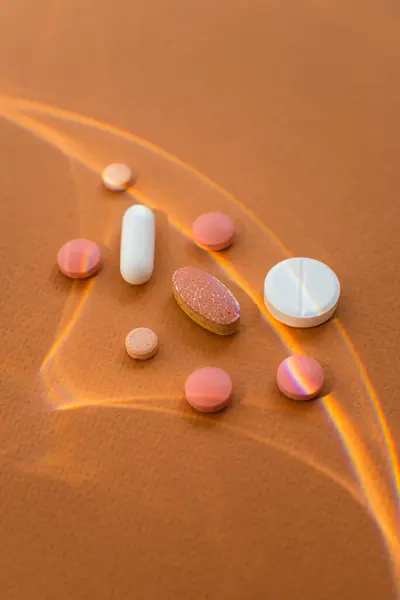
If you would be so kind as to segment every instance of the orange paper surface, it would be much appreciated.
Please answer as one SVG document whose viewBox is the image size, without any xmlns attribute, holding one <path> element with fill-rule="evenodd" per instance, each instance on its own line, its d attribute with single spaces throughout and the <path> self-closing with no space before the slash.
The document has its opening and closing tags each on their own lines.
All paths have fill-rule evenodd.
<svg viewBox="0 0 400 600">
<path fill-rule="evenodd" d="M 3 0 L 0 7 L 0 226 L 1 322 L 0 377 L 0 592 L 2 600 L 304 600 L 394 600 L 399 590 L 399 458 L 396 446 L 400 436 L 399 373 L 399 101 L 400 7 L 393 1 L 259 0 L 143 1 Z M 264 275 L 277 262 L 290 255 L 315 257 L 332 267 L 341 281 L 342 295 L 336 318 L 320 327 L 301 331 L 280 326 L 263 308 Z M 219 337 L 199 327 L 179 309 L 171 291 L 172 272 L 183 265 L 199 266 L 226 283 L 242 306 L 241 329 L 237 336 Z M 119 238 L 122 213 L 134 201 L 144 202 L 156 211 L 157 244 L 154 276 L 145 287 L 129 287 L 119 275 Z M 294 351 L 312 355 L 325 367 L 326 387 L 322 400 L 300 405 L 284 399 L 275 386 L 278 363 Z M 234 385 L 233 405 L 221 415 L 197 416 L 182 398 L 187 374 L 203 366 L 220 366 L 231 375 Z M 104 265 L 97 278 L 73 283 L 56 270 L 57 251 L 67 240 L 86 237 L 101 245 Z M 208 254 L 190 242 L 191 221 L 208 209 L 227 213 L 238 229 L 234 245 L 222 254 Z M 147 363 L 134 363 L 124 351 L 125 335 L 135 327 L 150 327 L 159 335 L 159 353 Z M 108 163 L 122 161 L 137 173 L 137 186 L 118 196 L 101 185 L 101 172 Z"/>
</svg>

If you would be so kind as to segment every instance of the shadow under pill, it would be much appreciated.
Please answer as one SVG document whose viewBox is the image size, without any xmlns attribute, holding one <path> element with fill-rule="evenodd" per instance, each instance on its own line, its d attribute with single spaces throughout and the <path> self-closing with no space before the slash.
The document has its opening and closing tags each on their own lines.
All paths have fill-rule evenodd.
<svg viewBox="0 0 400 600">
<path fill-rule="evenodd" d="M 334 320 L 336 316 L 336 312 L 326 321 L 316 326 L 304 328 L 300 327 L 288 327 L 288 329 L 295 339 L 298 345 L 310 345 L 314 343 L 319 343 L 325 336 L 329 336 L 332 334 L 332 330 L 334 326 Z"/>
<path fill-rule="evenodd" d="M 240 408 L 241 403 L 245 396 L 244 392 L 240 390 L 234 390 L 232 394 L 230 403 L 226 407 L 214 412 L 205 412 L 197 411 L 192 407 L 189 404 L 184 397 L 182 398 L 183 408 L 182 417 L 195 427 L 210 428 L 215 427 L 223 420 L 232 417 L 239 407 Z"/>
<path fill-rule="evenodd" d="M 142 302 L 145 296 L 149 293 L 153 286 L 150 281 L 146 283 L 139 285 L 131 285 L 123 281 L 122 282 L 123 286 L 121 286 L 120 291 L 117 296 L 120 304 L 125 305 L 130 304 L 133 302 Z"/>
<path fill-rule="evenodd" d="M 190 425 L 194 428 L 200 429 L 209 429 L 217 427 L 220 416 L 228 409 L 223 409 L 220 411 L 213 413 L 204 413 L 197 411 L 188 404 L 185 398 L 182 398 L 182 403 L 184 403 L 182 410 L 182 418 Z"/>
<path fill-rule="evenodd" d="M 199 247 L 192 241 L 189 241 L 185 244 L 184 249 L 185 256 L 189 263 L 195 263 L 195 265 L 205 271 L 206 271 L 209 266 L 213 264 L 213 260 L 207 252 L 207 251 Z"/>
<path fill-rule="evenodd" d="M 76 291 L 84 291 L 90 281 L 92 281 L 96 276 L 100 274 L 103 269 L 103 265 L 101 265 L 97 271 L 91 275 L 87 277 L 83 278 L 71 278 L 65 275 L 55 266 L 52 270 L 47 280 L 58 290 L 63 292 L 68 293 L 73 289 Z"/>
<path fill-rule="evenodd" d="M 229 335 L 218 335 L 203 327 L 192 319 L 181 309 L 173 296 L 168 300 L 166 304 L 168 311 L 174 311 L 173 315 L 175 323 L 174 333 L 174 337 L 180 344 L 184 344 L 193 349 L 198 353 L 204 351 L 211 357 L 215 356 L 216 354 L 220 355 L 221 351 L 226 352 L 234 343 L 238 341 L 239 330 Z"/>
<path fill-rule="evenodd" d="M 325 396 L 333 394 L 334 390 L 334 381 L 330 374 L 326 374 L 326 369 L 325 371 L 325 377 L 324 384 L 320 393 L 316 399 L 317 400 L 322 398 Z"/>
<path fill-rule="evenodd" d="M 315 413 L 320 413 L 321 409 L 321 401 L 323 394 L 321 393 L 320 395 L 314 398 L 307 400 L 296 401 L 288 398 L 282 394 L 280 394 L 281 398 L 281 402 L 285 403 L 290 412 L 296 418 L 299 416 L 308 416 Z"/>
<path fill-rule="evenodd" d="M 121 231 L 119 228 L 118 230 L 113 232 L 110 238 L 109 244 L 109 248 L 117 257 L 118 255 L 118 262 L 119 260 L 120 253 L 121 239 Z"/>
<path fill-rule="evenodd" d="M 142 371 L 146 369 L 151 367 L 157 361 L 157 357 L 160 351 L 159 348 L 155 355 L 150 358 L 143 360 L 133 358 L 127 353 L 125 349 L 121 349 L 119 357 L 119 363 L 123 369 L 128 369 L 136 371 Z"/>
<path fill-rule="evenodd" d="M 319 407 L 318 407 L 320 399 L 326 394 L 325 385 L 320 393 L 317 397 L 306 400 L 294 400 L 287 397 L 279 389 L 274 379 L 268 387 L 265 394 L 268 398 L 268 403 L 278 407 L 280 406 L 285 409 L 285 413 L 290 412 L 296 415 L 304 414 L 305 412 L 308 414 L 313 411 L 318 410 L 319 412 Z"/>
<path fill-rule="evenodd" d="M 62 291 L 68 293 L 71 289 L 75 280 L 69 278 L 63 274 L 61 272 L 57 266 L 53 266 L 53 267 L 48 277 L 48 281 L 52 284 L 57 291 Z"/>
<path fill-rule="evenodd" d="M 106 187 L 103 183 L 99 183 L 97 187 L 97 191 L 101 192 L 104 197 L 111 200 L 118 200 L 118 198 L 126 198 L 126 189 L 121 191 L 117 190 L 112 190 Z"/>
</svg>

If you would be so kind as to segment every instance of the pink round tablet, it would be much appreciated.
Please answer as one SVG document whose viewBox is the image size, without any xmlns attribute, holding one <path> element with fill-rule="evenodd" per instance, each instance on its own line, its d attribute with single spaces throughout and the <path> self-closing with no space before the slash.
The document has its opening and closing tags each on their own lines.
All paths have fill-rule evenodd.
<svg viewBox="0 0 400 600">
<path fill-rule="evenodd" d="M 221 213 L 213 212 L 201 214 L 193 223 L 192 228 L 193 237 L 196 244 L 207 247 L 209 249 L 214 251 L 223 250 L 231 245 L 235 231 L 234 225 L 231 219 L 227 216 Z"/>
<path fill-rule="evenodd" d="M 298 355 L 294 355 L 285 359 L 279 366 L 276 379 L 278 387 L 283 394 L 289 398 L 294 400 L 301 401 L 309 400 L 317 396 L 321 391 L 324 381 L 324 372 L 322 367 L 317 361 L 310 357 Z"/>
<path fill-rule="evenodd" d="M 101 255 L 99 246 L 95 243 L 86 239 L 75 239 L 69 241 L 58 251 L 57 262 L 60 269 L 63 274 L 71 278 L 78 279 L 83 279 L 92 276 L 99 270 L 101 261 Z"/>
<path fill-rule="evenodd" d="M 206 413 L 210 413 L 219 411 L 227 407 L 230 402 L 232 390 L 232 381 L 228 374 L 220 368 L 212 367 L 206 367 L 194 371 L 187 379 L 185 385 L 185 395 L 188 402 L 195 410 Z"/>
</svg>

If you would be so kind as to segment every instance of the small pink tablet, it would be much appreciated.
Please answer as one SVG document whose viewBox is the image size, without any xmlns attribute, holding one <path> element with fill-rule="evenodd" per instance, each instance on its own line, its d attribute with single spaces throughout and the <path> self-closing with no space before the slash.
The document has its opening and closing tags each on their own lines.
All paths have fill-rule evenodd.
<svg viewBox="0 0 400 600">
<path fill-rule="evenodd" d="M 60 269 L 63 274 L 71 278 L 78 279 L 82 279 L 87 278 L 93 275 L 99 270 L 101 262 L 101 255 L 99 246 L 95 243 L 86 239 L 75 239 L 69 241 L 58 251 L 57 262 Z"/>
<path fill-rule="evenodd" d="M 317 396 L 321 391 L 324 381 L 324 372 L 322 367 L 317 361 L 310 357 L 294 355 L 285 359 L 279 366 L 276 379 L 278 387 L 283 394 L 289 398 L 294 400 L 301 401 L 309 400 Z"/>
<path fill-rule="evenodd" d="M 194 371 L 187 379 L 185 385 L 185 395 L 188 402 L 196 411 L 207 413 L 211 413 L 219 411 L 227 407 L 230 403 L 232 390 L 232 381 L 228 374 L 220 368 L 212 367 L 206 367 Z"/>
<path fill-rule="evenodd" d="M 194 222 L 192 226 L 192 232 L 195 243 L 214 251 L 223 250 L 231 245 L 235 231 L 234 225 L 231 219 L 227 216 L 221 213 L 213 212 L 201 214 Z"/>
</svg>

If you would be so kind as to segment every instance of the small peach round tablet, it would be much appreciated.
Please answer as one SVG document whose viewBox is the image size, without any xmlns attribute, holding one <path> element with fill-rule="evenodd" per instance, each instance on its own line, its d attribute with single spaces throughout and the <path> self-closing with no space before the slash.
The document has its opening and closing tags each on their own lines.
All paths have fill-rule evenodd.
<svg viewBox="0 0 400 600">
<path fill-rule="evenodd" d="M 283 394 L 292 400 L 303 401 L 309 400 L 316 397 L 320 393 L 324 383 L 324 372 L 322 367 L 317 361 L 310 357 L 299 355 L 294 355 L 285 359 L 279 366 L 276 379 L 278 387 Z"/>
<path fill-rule="evenodd" d="M 232 381 L 228 374 L 220 368 L 212 367 L 205 367 L 194 371 L 187 379 L 185 385 L 185 395 L 188 402 L 196 411 L 207 413 L 211 413 L 219 411 L 227 407 L 230 403 L 232 390 Z"/>
<path fill-rule="evenodd" d="M 192 226 L 192 231 L 195 243 L 200 246 L 205 247 L 213 251 L 217 251 L 225 249 L 231 245 L 235 232 L 235 228 L 231 219 L 227 216 L 221 213 L 213 212 L 201 214 L 194 222 Z"/>
<path fill-rule="evenodd" d="M 101 263 L 101 254 L 99 246 L 95 243 L 87 239 L 74 239 L 66 243 L 59 251 L 57 257 L 57 263 L 62 273 L 67 276 L 74 279 L 84 279 L 93 275 L 99 270 Z"/>
<path fill-rule="evenodd" d="M 126 337 L 125 344 L 127 353 L 133 358 L 137 360 L 145 360 L 149 359 L 155 355 L 158 349 L 158 336 L 150 329 L 141 327 L 131 330 Z"/>
<path fill-rule="evenodd" d="M 103 183 L 109 190 L 121 192 L 125 190 L 133 181 L 133 174 L 130 168 L 126 165 L 122 163 L 114 163 L 107 166 L 104 170 L 102 175 Z"/>
</svg>

